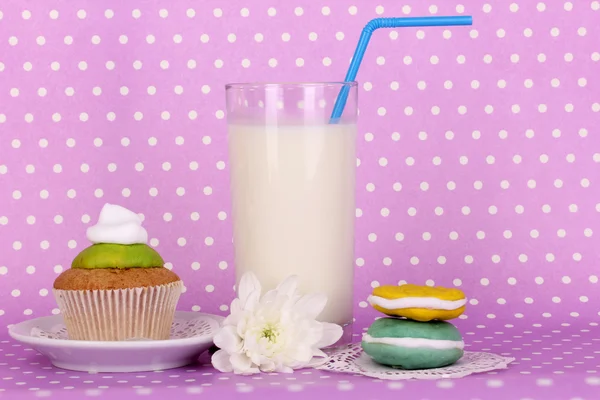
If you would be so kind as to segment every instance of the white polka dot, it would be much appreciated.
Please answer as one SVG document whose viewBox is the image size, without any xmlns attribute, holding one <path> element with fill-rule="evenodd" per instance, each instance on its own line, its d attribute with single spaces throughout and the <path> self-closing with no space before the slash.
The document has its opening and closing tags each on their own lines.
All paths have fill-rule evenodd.
<svg viewBox="0 0 600 400">
<path fill-rule="evenodd" d="M 375 242 L 377 239 L 377 235 L 375 233 L 372 233 L 368 234 L 368 240 L 371 242 Z"/>
<path fill-rule="evenodd" d="M 51 10 L 49 13 L 49 17 L 52 19 L 57 19 L 59 16 L 59 12 L 56 10 Z"/>
<path fill-rule="evenodd" d="M 108 9 L 104 11 L 105 18 L 110 19 L 114 17 L 114 11 L 112 9 Z"/>
<path fill-rule="evenodd" d="M 533 238 L 538 238 L 539 236 L 539 231 L 536 229 L 532 229 L 530 232 L 530 236 Z"/>
</svg>

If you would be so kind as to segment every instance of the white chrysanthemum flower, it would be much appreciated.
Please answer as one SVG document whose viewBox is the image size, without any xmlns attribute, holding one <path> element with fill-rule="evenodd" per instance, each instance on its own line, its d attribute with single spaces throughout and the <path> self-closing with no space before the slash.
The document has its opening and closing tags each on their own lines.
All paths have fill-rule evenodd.
<svg viewBox="0 0 600 400">
<path fill-rule="evenodd" d="M 342 329 L 339 325 L 317 321 L 316 317 L 321 313 L 327 302 L 327 296 L 320 294 L 310 294 L 302 296 L 297 293 L 298 280 L 297 276 L 291 276 L 278 285 L 276 289 L 268 292 L 261 298 L 261 284 L 253 273 L 247 273 L 242 276 L 238 289 L 238 297 L 231 302 L 231 314 L 224 320 L 222 329 L 214 336 L 214 344 L 220 348 L 212 357 L 212 365 L 221 372 L 233 372 L 237 374 L 251 374 L 261 372 L 292 372 L 296 369 L 314 366 L 325 360 L 326 354 L 319 349 L 335 344 L 342 336 Z"/>
</svg>

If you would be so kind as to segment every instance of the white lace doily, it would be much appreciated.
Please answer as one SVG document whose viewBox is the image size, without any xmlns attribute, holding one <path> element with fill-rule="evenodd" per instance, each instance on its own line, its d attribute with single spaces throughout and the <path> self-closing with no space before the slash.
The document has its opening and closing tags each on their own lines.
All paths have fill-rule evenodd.
<svg viewBox="0 0 600 400">
<path fill-rule="evenodd" d="M 343 348 L 332 350 L 330 354 L 330 358 L 315 369 L 345 373 L 358 374 L 385 380 L 426 379 L 438 379 L 459 378 L 472 374 L 507 368 L 509 363 L 515 359 L 489 353 L 465 351 L 464 356 L 456 363 L 450 366 L 440 368 L 419 370 L 406 370 L 389 367 L 376 363 L 367 354 L 363 352 L 360 343 L 355 343 Z"/>
<path fill-rule="evenodd" d="M 171 329 L 170 339 L 181 339 L 214 334 L 218 328 L 218 323 L 216 327 L 211 319 L 200 315 L 196 318 L 181 318 L 175 317 Z M 38 326 L 32 328 L 30 336 L 51 339 L 56 339 L 69 340 L 66 328 L 64 324 L 53 325 L 51 329 L 45 329 Z M 129 338 L 130 341 L 149 340 L 153 339 L 137 338 Z"/>
</svg>

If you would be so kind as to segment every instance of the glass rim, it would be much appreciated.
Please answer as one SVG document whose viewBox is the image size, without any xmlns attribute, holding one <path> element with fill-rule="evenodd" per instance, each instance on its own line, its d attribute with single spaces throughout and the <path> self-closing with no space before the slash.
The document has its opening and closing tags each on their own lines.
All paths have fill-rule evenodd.
<svg viewBox="0 0 600 400">
<path fill-rule="evenodd" d="M 251 82 L 231 83 L 227 83 L 225 86 L 226 90 L 233 89 L 263 88 L 280 87 L 316 87 L 329 87 L 334 86 L 339 87 L 346 86 L 355 87 L 358 85 L 357 81 L 351 81 L 347 82 L 339 81 L 333 81 L 329 82 Z"/>
</svg>

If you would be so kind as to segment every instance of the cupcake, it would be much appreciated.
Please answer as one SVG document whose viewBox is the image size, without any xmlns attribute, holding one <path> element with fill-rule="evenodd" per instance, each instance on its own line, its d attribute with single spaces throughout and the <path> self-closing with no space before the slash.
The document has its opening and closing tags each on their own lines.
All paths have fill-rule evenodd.
<svg viewBox="0 0 600 400">
<path fill-rule="evenodd" d="M 63 315 L 69 338 L 75 340 L 115 341 L 137 339 L 168 340 L 176 306 L 183 289 L 183 283 L 175 273 L 164 267 L 164 260 L 156 251 L 147 245 L 148 235 L 142 224 L 141 218 L 137 214 L 118 205 L 105 204 L 101 211 L 97 224 L 88 228 L 86 234 L 92 245 L 86 248 L 75 257 L 70 268 L 59 275 L 54 282 L 53 291 L 60 310 Z"/>
</svg>

